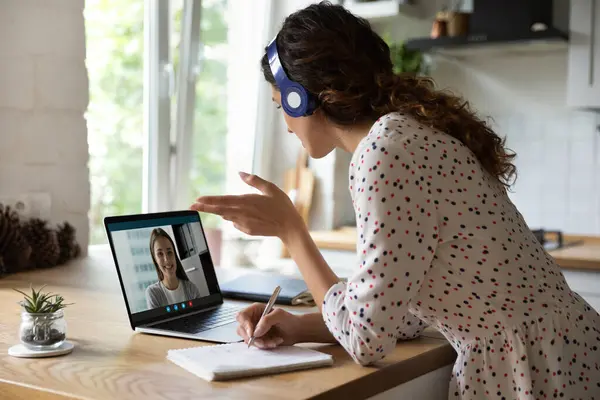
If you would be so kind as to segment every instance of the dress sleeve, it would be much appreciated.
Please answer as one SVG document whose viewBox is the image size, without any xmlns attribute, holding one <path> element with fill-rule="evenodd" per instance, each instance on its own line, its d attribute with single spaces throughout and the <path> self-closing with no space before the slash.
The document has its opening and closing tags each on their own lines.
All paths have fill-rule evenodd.
<svg viewBox="0 0 600 400">
<path fill-rule="evenodd" d="M 388 149 L 373 142 L 358 154 L 350 168 L 350 185 L 356 217 L 358 235 L 357 248 L 359 265 L 356 273 L 345 283 L 340 282 L 331 287 L 325 296 L 322 312 L 326 324 L 331 333 L 358 364 L 366 365 L 381 359 L 395 348 L 397 339 L 408 339 L 418 336 L 426 326 L 422 321 L 409 312 L 411 301 L 418 291 L 431 264 L 438 240 L 438 224 L 434 203 L 429 197 L 426 173 L 421 174 L 421 166 L 416 165 L 409 153 L 401 145 Z"/>
</svg>

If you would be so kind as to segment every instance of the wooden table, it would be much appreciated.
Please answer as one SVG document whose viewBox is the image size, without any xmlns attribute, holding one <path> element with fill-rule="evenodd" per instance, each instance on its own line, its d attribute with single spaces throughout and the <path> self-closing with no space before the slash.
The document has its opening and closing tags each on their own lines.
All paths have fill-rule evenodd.
<svg viewBox="0 0 600 400">
<path fill-rule="evenodd" d="M 204 345 L 210 343 L 134 333 L 130 328 L 113 262 L 107 247 L 91 248 L 88 257 L 54 269 L 34 271 L 12 275 L 0 280 L 0 398 L 21 399 L 61 399 L 72 398 L 95 399 L 188 399 L 215 398 L 242 399 L 367 398 L 454 362 L 455 354 L 448 342 L 433 332 L 417 340 L 399 343 L 395 351 L 375 367 L 362 367 L 353 362 L 340 345 L 305 344 L 334 356 L 334 367 L 294 372 L 226 382 L 207 382 L 166 360 L 167 349 Z M 67 301 L 76 303 L 65 310 L 68 327 L 68 339 L 76 344 L 74 351 L 66 356 L 43 359 L 21 359 L 8 356 L 7 349 L 17 342 L 17 333 L 20 321 L 20 307 L 16 304 L 22 296 L 10 288 L 28 289 L 30 283 L 36 286 L 47 284 L 49 290 L 63 295 Z"/>
</svg>

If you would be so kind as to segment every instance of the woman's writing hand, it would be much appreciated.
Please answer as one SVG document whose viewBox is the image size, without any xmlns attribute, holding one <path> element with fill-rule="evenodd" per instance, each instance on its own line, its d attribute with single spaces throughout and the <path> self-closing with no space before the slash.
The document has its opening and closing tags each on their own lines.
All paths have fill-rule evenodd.
<svg viewBox="0 0 600 400">
<path fill-rule="evenodd" d="M 190 208 L 197 211 L 220 215 L 223 219 L 233 222 L 235 227 L 246 234 L 257 236 L 277 236 L 285 242 L 287 236 L 298 226 L 304 226 L 300 215 L 287 195 L 274 184 L 254 175 L 239 173 L 243 180 L 249 185 L 261 191 L 263 194 L 254 194 L 211 196 L 205 196 L 198 198 Z"/>
<path fill-rule="evenodd" d="M 292 345 L 298 342 L 301 327 L 301 323 L 299 317 L 279 308 L 275 308 L 261 320 L 261 316 L 267 304 L 255 303 L 245 309 L 238 314 L 237 319 L 239 324 L 237 330 L 238 335 L 243 338 L 245 343 L 248 343 L 253 333 L 255 337 L 253 344 L 260 348 L 272 348 L 281 345 Z"/>
</svg>

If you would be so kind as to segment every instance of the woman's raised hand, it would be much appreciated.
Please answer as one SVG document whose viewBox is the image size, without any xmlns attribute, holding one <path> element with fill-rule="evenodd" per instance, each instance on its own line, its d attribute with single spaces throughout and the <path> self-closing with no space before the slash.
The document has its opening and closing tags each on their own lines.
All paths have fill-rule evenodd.
<svg viewBox="0 0 600 400">
<path fill-rule="evenodd" d="M 259 190 L 263 194 L 224 195 L 218 196 L 206 196 L 200 197 L 189 208 L 193 210 L 219 215 L 224 219 L 232 222 L 237 229 L 247 234 L 255 236 L 277 236 L 285 242 L 286 236 L 304 224 L 301 217 L 288 196 L 274 184 L 257 176 L 240 172 L 241 178 L 249 185 Z"/>
</svg>

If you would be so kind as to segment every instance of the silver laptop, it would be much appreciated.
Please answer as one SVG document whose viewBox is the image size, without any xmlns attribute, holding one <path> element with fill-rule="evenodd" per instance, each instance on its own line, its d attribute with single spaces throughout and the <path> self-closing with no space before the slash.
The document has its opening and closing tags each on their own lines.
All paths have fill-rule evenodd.
<svg viewBox="0 0 600 400">
<path fill-rule="evenodd" d="M 240 307 L 225 302 L 221 292 L 199 214 L 194 211 L 180 211 L 105 217 L 104 223 L 132 329 L 144 333 L 223 343 L 237 342 L 243 340 L 236 334 L 237 324 L 235 317 Z"/>
</svg>

